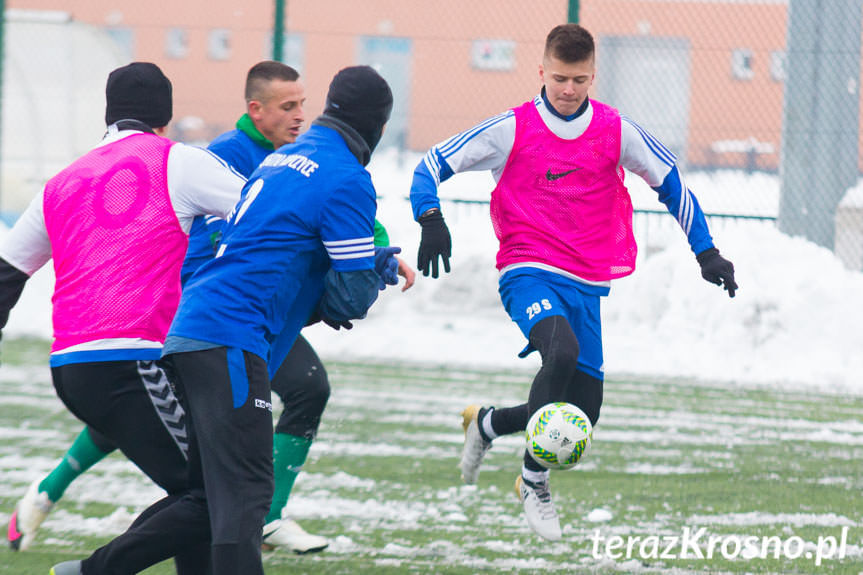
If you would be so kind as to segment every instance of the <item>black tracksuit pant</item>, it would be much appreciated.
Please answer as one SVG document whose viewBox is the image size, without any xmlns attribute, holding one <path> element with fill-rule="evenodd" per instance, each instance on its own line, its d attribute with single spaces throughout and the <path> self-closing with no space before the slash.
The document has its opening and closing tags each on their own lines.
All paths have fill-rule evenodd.
<svg viewBox="0 0 863 575">
<path fill-rule="evenodd" d="M 116 361 L 73 363 L 52 368 L 53 383 L 59 397 L 72 413 L 88 425 L 95 440 L 108 451 L 116 447 L 171 497 L 176 497 L 186 490 L 188 482 L 188 436 L 186 416 L 164 372 L 155 361 L 120 360 Z M 201 564 L 202 551 L 208 551 L 209 544 L 198 549 L 186 548 L 176 556 L 178 575 L 198 575 L 206 572 L 207 556 Z"/>
<path fill-rule="evenodd" d="M 327 373 L 315 351 L 309 343 L 302 335 L 298 336 L 289 353 L 278 369 L 271 381 L 272 392 L 278 395 L 283 403 L 283 411 L 277 422 L 275 432 L 314 440 L 331 391 Z"/>
<path fill-rule="evenodd" d="M 139 572 L 156 563 L 210 543 L 212 564 L 207 571 L 217 575 L 262 575 L 263 571 L 260 548 L 263 523 L 273 494 L 272 441 L 272 419 L 269 380 L 265 361 L 256 355 L 234 348 L 219 348 L 169 355 L 164 363 L 187 415 L 189 434 L 189 474 L 184 492 L 161 500 L 146 510 L 126 532 L 98 550 L 82 564 L 83 575 L 125 575 Z"/>
</svg>

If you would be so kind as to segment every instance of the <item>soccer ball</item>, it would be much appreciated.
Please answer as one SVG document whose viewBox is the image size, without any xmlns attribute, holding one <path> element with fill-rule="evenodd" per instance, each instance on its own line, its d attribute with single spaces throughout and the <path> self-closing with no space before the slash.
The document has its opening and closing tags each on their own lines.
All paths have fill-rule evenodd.
<svg viewBox="0 0 863 575">
<path fill-rule="evenodd" d="M 572 468 L 581 458 L 590 447 L 592 436 L 592 426 L 588 417 L 580 408 L 568 403 L 559 402 L 547 404 L 536 411 L 530 419 L 526 431 L 526 448 L 536 462 L 548 469 L 561 470 Z"/>
</svg>

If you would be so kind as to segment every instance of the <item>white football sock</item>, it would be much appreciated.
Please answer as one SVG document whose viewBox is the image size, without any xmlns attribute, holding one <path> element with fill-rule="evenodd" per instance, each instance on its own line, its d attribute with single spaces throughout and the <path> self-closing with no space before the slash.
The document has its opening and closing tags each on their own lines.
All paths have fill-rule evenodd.
<svg viewBox="0 0 863 575">
<path fill-rule="evenodd" d="M 494 430 L 492 426 L 491 420 L 491 416 L 495 408 L 492 407 L 487 410 L 482 419 L 480 423 L 482 428 L 483 433 L 491 440 L 492 440 L 500 436 Z"/>
<path fill-rule="evenodd" d="M 534 484 L 548 482 L 550 474 L 549 470 L 539 471 L 530 470 L 523 465 L 522 470 L 522 477 L 526 480 Z"/>
</svg>

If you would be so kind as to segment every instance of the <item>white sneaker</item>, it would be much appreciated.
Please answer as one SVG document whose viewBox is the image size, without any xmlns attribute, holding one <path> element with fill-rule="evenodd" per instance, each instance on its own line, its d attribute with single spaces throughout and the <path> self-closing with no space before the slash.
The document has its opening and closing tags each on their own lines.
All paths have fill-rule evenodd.
<svg viewBox="0 0 863 575">
<path fill-rule="evenodd" d="M 269 523 L 264 527 L 263 536 L 263 547 L 268 550 L 278 547 L 283 547 L 298 554 L 302 554 L 321 551 L 325 549 L 329 544 L 328 540 L 324 537 L 307 533 L 299 524 L 288 518 L 283 518 Z"/>
<path fill-rule="evenodd" d="M 51 510 L 54 504 L 48 497 L 47 493 L 37 491 L 41 480 L 37 478 L 29 487 L 25 495 L 17 504 L 10 518 L 7 534 L 7 539 L 10 547 L 14 550 L 26 550 L 34 541 L 36 532 Z"/>
<path fill-rule="evenodd" d="M 532 484 L 519 475 L 515 484 L 516 491 L 523 504 L 528 524 L 539 536 L 551 541 L 557 541 L 562 538 L 562 534 L 558 516 L 553 504 L 548 482 Z"/>
<path fill-rule="evenodd" d="M 481 462 L 485 455 L 492 446 L 492 442 L 486 440 L 480 435 L 478 417 L 481 406 L 477 405 L 469 405 L 462 413 L 465 438 L 460 466 L 463 481 L 468 484 L 477 484 Z"/>
</svg>

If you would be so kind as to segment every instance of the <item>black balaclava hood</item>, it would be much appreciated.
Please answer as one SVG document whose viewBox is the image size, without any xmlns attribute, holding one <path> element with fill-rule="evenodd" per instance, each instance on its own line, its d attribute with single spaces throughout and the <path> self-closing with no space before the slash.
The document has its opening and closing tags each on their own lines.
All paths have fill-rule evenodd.
<svg viewBox="0 0 863 575">
<path fill-rule="evenodd" d="M 369 147 L 371 153 L 381 139 L 383 127 L 389 119 L 393 105 L 393 96 L 390 88 L 385 79 L 372 68 L 368 66 L 351 66 L 343 69 L 336 74 L 329 87 L 324 114 L 340 120 L 356 130 Z"/>
</svg>

